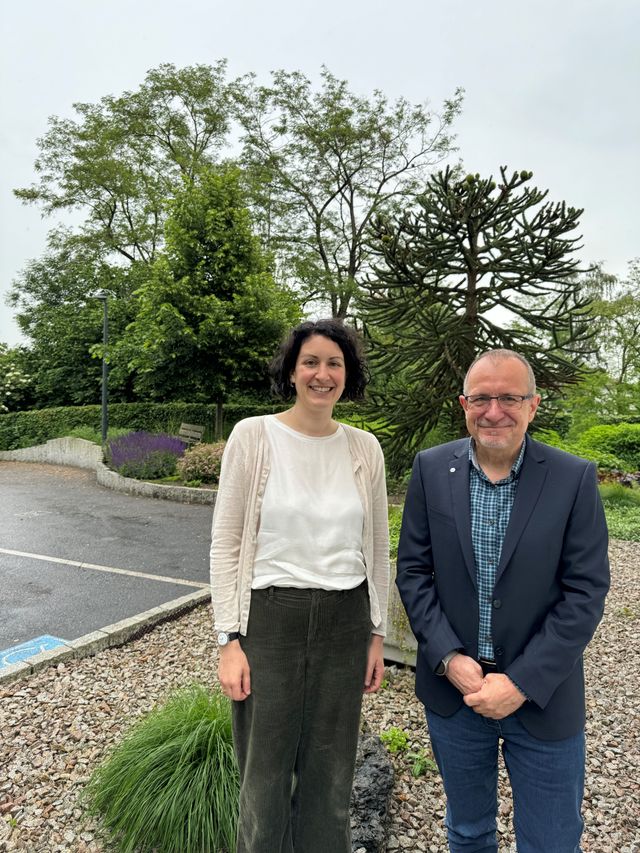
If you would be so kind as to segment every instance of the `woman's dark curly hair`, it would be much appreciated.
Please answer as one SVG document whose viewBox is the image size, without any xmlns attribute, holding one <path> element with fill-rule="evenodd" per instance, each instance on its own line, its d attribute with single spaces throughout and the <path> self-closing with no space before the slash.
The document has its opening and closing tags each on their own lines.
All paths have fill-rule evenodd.
<svg viewBox="0 0 640 853">
<path fill-rule="evenodd" d="M 364 399 L 364 391 L 369 379 L 369 373 L 363 353 L 360 337 L 355 331 L 337 319 L 323 319 L 316 321 L 306 321 L 294 328 L 282 343 L 278 353 L 272 362 L 269 369 L 273 391 L 284 400 L 291 400 L 295 395 L 295 389 L 291 383 L 291 376 L 294 371 L 301 346 L 308 337 L 315 335 L 321 335 L 333 341 L 340 347 L 344 358 L 346 375 L 345 388 L 341 400 L 358 401 Z"/>
</svg>

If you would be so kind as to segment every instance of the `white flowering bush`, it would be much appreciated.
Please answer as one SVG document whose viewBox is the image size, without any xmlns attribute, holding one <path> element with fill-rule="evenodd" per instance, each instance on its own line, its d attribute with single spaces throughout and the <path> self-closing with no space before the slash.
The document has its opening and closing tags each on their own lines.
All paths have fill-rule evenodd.
<svg viewBox="0 0 640 853">
<path fill-rule="evenodd" d="M 12 403 L 21 390 L 29 384 L 30 380 L 26 374 L 10 360 L 10 356 L 9 349 L 6 344 L 0 342 L 0 413 L 8 412 L 12 408 Z"/>
<path fill-rule="evenodd" d="M 187 450 L 177 463 L 176 471 L 184 481 L 198 481 L 217 485 L 219 478 L 222 457 L 226 441 L 220 441 L 212 444 L 198 444 Z"/>
</svg>

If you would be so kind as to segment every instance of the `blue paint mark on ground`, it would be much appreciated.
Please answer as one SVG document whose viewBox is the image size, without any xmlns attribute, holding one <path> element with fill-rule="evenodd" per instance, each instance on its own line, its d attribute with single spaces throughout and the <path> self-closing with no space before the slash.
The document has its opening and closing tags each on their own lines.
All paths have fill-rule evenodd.
<svg viewBox="0 0 640 853">
<path fill-rule="evenodd" d="M 0 650 L 0 669 L 25 660 L 30 657 L 41 652 L 56 648 L 59 646 L 64 645 L 65 641 L 59 638 L 48 635 L 41 636 L 4 650 Z"/>
</svg>

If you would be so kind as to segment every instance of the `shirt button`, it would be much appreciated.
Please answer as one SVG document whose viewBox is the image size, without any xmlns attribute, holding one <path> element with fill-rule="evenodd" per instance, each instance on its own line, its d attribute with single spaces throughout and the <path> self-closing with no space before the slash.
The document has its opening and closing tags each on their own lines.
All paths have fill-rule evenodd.
<svg viewBox="0 0 640 853">
<path fill-rule="evenodd" d="M 485 637 L 485 639 L 487 642 L 491 642 L 492 641 L 492 637 L 491 634 L 487 634 Z"/>
</svg>

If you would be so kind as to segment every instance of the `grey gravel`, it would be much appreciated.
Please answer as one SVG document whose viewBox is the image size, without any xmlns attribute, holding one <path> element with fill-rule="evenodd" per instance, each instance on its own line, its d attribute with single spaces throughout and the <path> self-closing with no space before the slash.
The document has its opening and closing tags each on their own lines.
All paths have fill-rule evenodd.
<svg viewBox="0 0 640 853">
<path fill-rule="evenodd" d="M 193 682 L 214 683 L 216 658 L 209 607 L 200 607 L 174 622 L 166 623 L 126 646 L 102 652 L 95 657 L 63 663 L 0 689 L 0 851 L 107 853 L 111 850 L 95 822 L 84 820 L 77 798 L 90 774 L 133 721 L 175 689 Z M 613 583 L 604 618 L 586 656 L 588 716 L 587 731 L 588 750 L 583 853 L 638 853 L 640 849 L 640 749 L 638 656 L 640 628 L 640 549 L 637 544 L 616 541 L 611 544 Z M 445 803 L 439 775 L 431 769 L 414 779 L 409 753 L 431 757 L 422 707 L 414 696 L 412 671 L 390 667 L 386 686 L 377 696 L 365 697 L 363 723 L 375 734 L 396 726 L 409 735 L 409 750 L 392 755 L 396 776 L 392 799 L 388 851 L 446 852 L 443 822 Z M 515 850 L 511 821 L 512 807 L 505 776 L 502 770 L 499 826 L 501 853 Z"/>
</svg>

